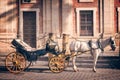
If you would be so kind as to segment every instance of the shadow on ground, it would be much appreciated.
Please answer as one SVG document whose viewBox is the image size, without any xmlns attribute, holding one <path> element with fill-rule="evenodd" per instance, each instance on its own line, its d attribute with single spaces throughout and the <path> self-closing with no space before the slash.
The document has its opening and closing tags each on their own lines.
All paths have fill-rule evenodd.
<svg viewBox="0 0 120 80">
<path fill-rule="evenodd" d="M 101 56 L 100 58 L 99 56 L 98 62 L 96 67 L 99 68 L 100 68 L 103 69 L 101 68 L 106 69 L 118 69 L 119 71 L 120 67 L 120 57 L 116 56 Z M 79 68 L 92 68 L 93 64 L 93 58 L 91 57 L 78 57 L 76 60 L 76 64 L 78 67 Z M 50 71 L 48 65 L 49 64 L 47 64 L 43 66 L 42 67 L 42 68 L 41 69 L 39 65 L 37 68 L 29 68 L 24 71 L 27 72 L 35 72 L 39 73 L 43 72 Z M 9 72 L 6 68 L 5 66 L 0 66 L 0 73 L 8 73 Z M 42 59 L 42 61 L 44 61 L 45 63 L 49 60 L 45 59 Z M 70 63 L 68 67 L 72 67 L 72 63 L 70 60 Z M 44 66 L 46 67 L 44 68 L 43 69 Z M 41 60 L 40 58 L 39 60 Z M 68 69 L 67 71 L 69 71 Z"/>
<path fill-rule="evenodd" d="M 109 69 L 107 68 L 112 69 L 120 69 L 120 57 L 116 56 L 100 56 L 97 63 L 96 68 L 106 68 Z M 78 57 L 76 60 L 76 64 L 78 67 L 79 68 L 92 68 L 93 66 L 93 57 Z M 71 65 L 70 65 L 71 67 L 73 66 Z M 71 61 L 70 63 L 72 63 Z"/>
</svg>

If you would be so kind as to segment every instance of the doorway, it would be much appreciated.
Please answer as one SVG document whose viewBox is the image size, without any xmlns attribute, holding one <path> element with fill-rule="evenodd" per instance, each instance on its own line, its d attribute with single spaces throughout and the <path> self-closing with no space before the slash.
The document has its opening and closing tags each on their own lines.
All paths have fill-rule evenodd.
<svg viewBox="0 0 120 80">
<path fill-rule="evenodd" d="M 23 11 L 23 41 L 25 42 L 29 45 L 34 48 L 36 48 L 36 11 Z"/>
</svg>

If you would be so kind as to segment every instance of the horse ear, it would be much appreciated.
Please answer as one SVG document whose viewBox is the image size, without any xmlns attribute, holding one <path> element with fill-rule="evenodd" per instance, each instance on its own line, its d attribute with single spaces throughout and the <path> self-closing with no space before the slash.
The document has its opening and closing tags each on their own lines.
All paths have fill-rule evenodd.
<svg viewBox="0 0 120 80">
<path fill-rule="evenodd" d="M 120 33 L 115 33 L 114 36 L 115 39 L 118 39 L 120 35 L 119 36 Z"/>
<path fill-rule="evenodd" d="M 116 39 L 118 37 L 118 33 L 115 33 L 112 37 L 112 39 Z"/>
<path fill-rule="evenodd" d="M 100 33 L 99 35 L 99 39 L 103 39 L 103 33 Z"/>
<path fill-rule="evenodd" d="M 111 41 L 112 40 L 115 40 L 115 37 L 114 36 L 110 36 Z"/>
</svg>

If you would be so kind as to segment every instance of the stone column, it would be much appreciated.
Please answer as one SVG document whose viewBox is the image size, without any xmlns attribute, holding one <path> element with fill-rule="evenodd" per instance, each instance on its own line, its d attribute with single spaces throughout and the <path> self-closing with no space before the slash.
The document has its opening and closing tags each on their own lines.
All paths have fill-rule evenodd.
<svg viewBox="0 0 120 80">
<path fill-rule="evenodd" d="M 46 31 L 46 0 L 43 0 L 43 33 L 47 32 Z"/>
<path fill-rule="evenodd" d="M 118 10 L 118 32 L 120 32 L 120 7 L 116 10 Z"/>
<path fill-rule="evenodd" d="M 104 22 L 103 24 L 104 18 L 103 20 L 104 16 L 103 11 L 103 7 L 104 3 L 103 5 L 103 0 L 100 0 L 100 4 L 99 2 L 100 6 L 100 33 L 103 33 L 104 31 L 104 24 L 103 26 Z"/>
<path fill-rule="evenodd" d="M 43 0 L 43 30 L 44 34 L 45 32 L 49 33 L 52 32 L 51 25 L 52 27 L 52 20 L 51 18 L 52 16 L 51 17 L 52 13 L 51 15 L 52 10 L 51 12 L 52 6 L 51 0 Z"/>
<path fill-rule="evenodd" d="M 105 35 L 112 35 L 113 32 L 114 34 L 114 0 L 103 0 L 104 2 L 104 31 Z"/>
<path fill-rule="evenodd" d="M 52 0 L 52 32 L 55 33 L 59 33 L 59 0 Z"/>
<path fill-rule="evenodd" d="M 73 32 L 73 27 L 72 29 L 73 25 L 72 27 L 73 23 L 72 9 L 72 0 L 62 0 L 62 31 L 63 33 L 72 34 Z"/>
</svg>

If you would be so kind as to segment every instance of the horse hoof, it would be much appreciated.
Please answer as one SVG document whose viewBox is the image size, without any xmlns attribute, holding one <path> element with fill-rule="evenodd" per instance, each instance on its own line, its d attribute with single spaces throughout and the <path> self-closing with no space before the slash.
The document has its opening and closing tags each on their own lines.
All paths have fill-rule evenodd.
<svg viewBox="0 0 120 80">
<path fill-rule="evenodd" d="M 75 70 L 73 71 L 75 72 L 79 72 L 79 69 Z"/>
<path fill-rule="evenodd" d="M 74 70 L 74 72 L 77 72 L 77 70 Z"/>
<path fill-rule="evenodd" d="M 93 72 L 96 72 L 95 68 L 94 70 L 93 68 Z"/>
</svg>

